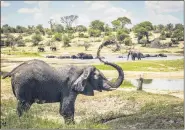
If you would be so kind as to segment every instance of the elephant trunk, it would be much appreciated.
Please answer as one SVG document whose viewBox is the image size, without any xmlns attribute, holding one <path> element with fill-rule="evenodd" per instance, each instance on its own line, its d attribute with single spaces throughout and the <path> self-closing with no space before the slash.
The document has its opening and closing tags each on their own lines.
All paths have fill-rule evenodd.
<svg viewBox="0 0 185 130">
<path fill-rule="evenodd" d="M 117 70 L 119 75 L 115 82 L 107 81 L 109 80 L 106 81 L 108 85 L 110 85 L 111 88 L 118 88 L 122 83 L 124 79 L 124 73 L 121 67 L 113 63 L 107 62 L 108 61 L 103 61 L 100 56 L 100 52 L 103 47 L 111 44 L 115 44 L 116 43 L 117 45 L 116 41 L 112 40 L 109 40 L 100 45 L 99 49 L 98 47 L 97 55 L 98 59 L 102 62 L 107 65 L 109 65 L 113 67 Z"/>
</svg>

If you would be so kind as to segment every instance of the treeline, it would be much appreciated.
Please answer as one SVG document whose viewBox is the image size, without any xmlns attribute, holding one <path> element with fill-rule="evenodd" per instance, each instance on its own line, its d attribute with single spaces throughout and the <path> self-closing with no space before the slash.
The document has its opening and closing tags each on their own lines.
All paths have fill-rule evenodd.
<svg viewBox="0 0 185 130">
<path fill-rule="evenodd" d="M 161 33 L 160 37 L 160 40 L 164 40 L 167 38 L 173 38 L 173 40 L 178 41 L 183 41 L 184 39 L 184 27 L 183 25 L 179 23 L 174 25 L 170 23 L 166 25 L 158 24 L 160 25 L 153 25 L 151 22 L 147 21 L 142 22 L 136 25 L 132 28 L 130 29 L 126 28 L 126 25 L 132 24 L 131 20 L 129 18 L 125 17 L 120 17 L 116 19 L 111 22 L 112 26 L 112 27 L 99 20 L 95 20 L 90 23 L 89 27 L 85 27 L 84 25 L 72 26 L 74 22 L 74 21 L 78 19 L 78 15 L 69 15 L 71 16 L 67 16 L 61 17 L 61 24 L 56 24 L 53 20 L 49 20 L 47 24 L 50 24 L 50 28 L 45 28 L 40 24 L 36 26 L 30 26 L 26 27 L 20 26 L 12 27 L 7 24 L 3 25 L 1 28 L 1 33 L 6 34 L 7 38 L 10 39 L 9 41 L 13 39 L 12 36 L 8 35 L 10 33 L 17 33 L 21 34 L 28 35 L 34 34 L 31 40 L 32 43 L 33 41 L 33 45 L 38 45 L 41 40 L 42 42 L 42 36 L 46 35 L 54 41 L 62 41 L 64 42 L 64 46 L 70 46 L 69 44 L 70 40 L 74 38 L 74 33 L 78 32 L 78 37 L 84 38 L 95 37 L 102 37 L 106 40 L 114 38 L 117 38 L 117 40 L 126 45 L 131 45 L 133 44 L 129 34 L 132 30 L 134 32 L 139 44 L 142 44 L 144 39 L 146 39 L 145 44 L 150 42 L 149 36 L 152 35 L 151 30 L 155 33 Z M 15 42 L 17 39 L 21 39 L 22 35 L 14 39 Z"/>
</svg>

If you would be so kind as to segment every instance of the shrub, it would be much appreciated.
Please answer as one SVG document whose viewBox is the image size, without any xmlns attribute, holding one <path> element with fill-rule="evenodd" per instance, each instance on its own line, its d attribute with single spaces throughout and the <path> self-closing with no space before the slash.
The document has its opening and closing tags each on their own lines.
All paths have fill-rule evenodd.
<svg viewBox="0 0 185 130">
<path fill-rule="evenodd" d="M 172 35 L 172 33 L 170 32 L 168 32 L 165 34 L 166 38 L 170 38 Z"/>
<path fill-rule="evenodd" d="M 96 39 L 95 42 L 101 42 L 101 40 L 100 39 Z"/>
<path fill-rule="evenodd" d="M 162 40 L 166 40 L 166 36 L 164 35 L 160 35 L 159 39 Z"/>
<path fill-rule="evenodd" d="M 117 40 L 120 41 L 124 41 L 125 38 L 129 36 L 124 30 L 121 29 L 117 31 Z"/>
<path fill-rule="evenodd" d="M 83 33 L 79 33 L 79 37 L 82 38 L 84 37 L 84 34 Z"/>
<path fill-rule="evenodd" d="M 145 39 L 141 39 L 139 43 L 140 44 L 147 44 L 147 40 Z"/>
<path fill-rule="evenodd" d="M 35 34 L 41 34 L 41 32 L 37 29 L 35 32 Z"/>
<path fill-rule="evenodd" d="M 89 32 L 89 35 L 93 37 L 97 37 L 101 36 L 101 31 L 99 30 L 93 29 L 89 29 L 88 34 Z"/>
<path fill-rule="evenodd" d="M 124 41 L 125 45 L 129 46 L 133 45 L 132 42 L 131 38 L 128 37 L 124 39 Z"/>
<path fill-rule="evenodd" d="M 62 34 L 60 33 L 55 33 L 53 39 L 56 41 L 62 41 Z"/>
<path fill-rule="evenodd" d="M 70 46 L 69 42 L 70 44 L 70 40 L 68 36 L 64 35 L 63 37 L 64 47 L 69 47 Z"/>
<path fill-rule="evenodd" d="M 68 37 L 69 39 L 73 39 L 74 37 L 72 33 L 68 33 Z"/>
<path fill-rule="evenodd" d="M 88 35 L 84 35 L 84 38 L 89 38 L 89 36 Z"/>
<path fill-rule="evenodd" d="M 104 37 L 104 41 L 115 39 L 115 36 L 113 35 L 109 35 L 111 36 L 106 36 Z"/>
<path fill-rule="evenodd" d="M 40 34 L 36 34 L 32 36 L 33 47 L 34 46 L 35 46 L 39 44 L 39 42 L 43 40 L 41 35 Z"/>
<path fill-rule="evenodd" d="M 24 40 L 24 42 L 31 42 L 32 40 L 27 38 L 27 39 Z"/>
<path fill-rule="evenodd" d="M 23 46 L 21 47 L 25 46 L 25 44 L 23 40 L 18 40 L 17 42 L 17 46 L 19 47 Z"/>
</svg>

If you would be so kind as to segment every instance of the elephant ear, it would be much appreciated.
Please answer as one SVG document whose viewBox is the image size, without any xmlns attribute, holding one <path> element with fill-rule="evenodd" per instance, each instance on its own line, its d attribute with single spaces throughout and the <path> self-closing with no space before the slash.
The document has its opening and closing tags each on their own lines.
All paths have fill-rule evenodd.
<svg viewBox="0 0 185 130">
<path fill-rule="evenodd" d="M 76 81 L 72 84 L 72 88 L 76 91 L 78 92 L 82 92 L 86 89 L 85 88 L 88 84 L 88 79 L 91 73 L 94 69 L 94 68 L 90 66 L 91 67 L 87 67 L 86 70 L 85 68 L 83 72 Z"/>
</svg>

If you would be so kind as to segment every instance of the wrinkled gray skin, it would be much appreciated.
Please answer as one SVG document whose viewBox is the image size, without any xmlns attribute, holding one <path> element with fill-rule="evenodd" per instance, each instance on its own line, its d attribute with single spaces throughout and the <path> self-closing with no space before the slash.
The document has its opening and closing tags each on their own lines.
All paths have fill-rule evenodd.
<svg viewBox="0 0 185 130">
<path fill-rule="evenodd" d="M 118 70 L 119 76 L 115 83 L 108 81 L 104 75 L 97 69 L 93 66 L 80 67 L 76 66 L 67 66 L 59 68 L 53 68 L 43 61 L 34 59 L 36 60 L 30 60 L 23 63 L 14 69 L 10 72 L 3 76 L 3 79 L 7 77 L 12 77 L 11 79 L 12 89 L 14 94 L 18 101 L 17 106 L 17 112 L 20 118 L 24 111 L 28 111 L 33 103 L 39 103 L 37 104 L 60 102 L 60 109 L 59 111 L 62 116 L 67 124 L 74 123 L 74 115 L 75 109 L 74 107 L 76 98 L 78 94 L 82 94 L 90 96 L 94 96 L 94 90 L 100 91 L 105 90 L 109 91 L 113 88 L 119 87 L 122 83 L 124 78 L 124 74 L 122 69 L 118 66 L 112 63 L 107 62 L 103 62 L 112 66 Z"/>
<path fill-rule="evenodd" d="M 130 54 L 133 61 L 134 60 L 136 59 L 134 58 L 138 58 L 138 60 L 142 60 L 140 59 L 145 57 L 143 55 L 141 52 L 138 52 L 131 50 L 128 52 L 127 59 L 128 61 Z"/>
</svg>

